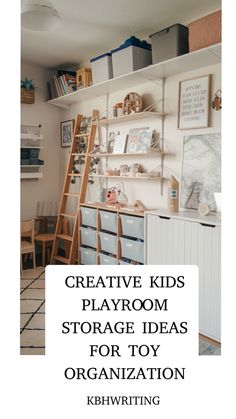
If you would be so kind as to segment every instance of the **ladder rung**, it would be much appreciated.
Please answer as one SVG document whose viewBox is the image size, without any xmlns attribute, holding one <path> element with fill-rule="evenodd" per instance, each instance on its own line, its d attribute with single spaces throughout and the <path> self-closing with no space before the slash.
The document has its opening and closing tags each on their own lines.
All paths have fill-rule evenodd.
<svg viewBox="0 0 236 419">
<path fill-rule="evenodd" d="M 86 156 L 86 153 L 72 153 L 72 156 Z"/>
<path fill-rule="evenodd" d="M 89 137 L 90 135 L 90 133 L 83 133 L 85 134 L 81 133 L 80 134 L 76 134 L 75 137 Z"/>
<path fill-rule="evenodd" d="M 61 234 L 56 234 L 56 237 L 60 238 L 64 240 L 71 241 L 73 241 L 73 237 L 69 235 L 63 234 L 59 233 Z"/>
<path fill-rule="evenodd" d="M 65 196 L 75 197 L 79 198 L 80 196 L 80 194 L 72 193 L 64 193 Z"/>
<path fill-rule="evenodd" d="M 65 264 L 69 264 L 70 263 L 69 259 L 65 258 L 61 256 L 53 256 L 54 259 L 61 262 Z"/>
<path fill-rule="evenodd" d="M 76 218 L 76 214 L 64 213 L 60 213 L 60 215 L 65 217 L 72 218 Z"/>
<path fill-rule="evenodd" d="M 82 177 L 82 174 L 72 173 L 70 173 L 66 176 L 74 177 L 72 176 L 77 177 Z"/>
</svg>

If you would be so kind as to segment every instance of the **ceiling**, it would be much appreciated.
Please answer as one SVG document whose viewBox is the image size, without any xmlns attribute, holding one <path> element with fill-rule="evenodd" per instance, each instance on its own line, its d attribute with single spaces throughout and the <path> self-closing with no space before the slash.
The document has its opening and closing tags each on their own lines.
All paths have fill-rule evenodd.
<svg viewBox="0 0 236 419">
<path fill-rule="evenodd" d="M 62 22 L 59 28 L 50 32 L 37 32 L 22 28 L 21 33 L 22 60 L 46 68 L 69 68 L 84 63 L 90 59 L 119 46 L 125 39 L 132 35 L 145 39 L 151 34 L 175 23 L 181 23 L 185 24 L 199 17 L 221 8 L 221 0 L 65 0 L 50 0 L 51 4 L 56 8 L 60 15 Z M 22 7 L 27 3 L 48 4 L 48 1 L 38 0 L 22 0 Z"/>
</svg>

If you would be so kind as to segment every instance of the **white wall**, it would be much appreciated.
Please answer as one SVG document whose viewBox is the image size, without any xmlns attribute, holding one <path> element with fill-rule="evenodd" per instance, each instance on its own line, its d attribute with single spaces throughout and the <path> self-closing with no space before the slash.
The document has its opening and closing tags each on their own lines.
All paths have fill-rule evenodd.
<svg viewBox="0 0 236 419">
<path fill-rule="evenodd" d="M 181 130 L 177 129 L 179 81 L 203 75 L 212 74 L 212 88 L 211 97 L 213 98 L 217 89 L 221 88 L 221 66 L 218 64 L 211 66 L 202 68 L 195 71 L 184 73 L 178 75 L 167 79 L 165 89 L 165 110 L 168 114 L 165 120 L 165 140 L 168 147 L 174 154 L 165 157 L 165 166 L 170 170 L 166 170 L 166 174 L 173 173 L 179 181 L 181 179 L 183 140 L 184 135 L 210 133 L 216 133 L 221 131 L 221 112 L 217 111 L 211 110 L 211 123 L 210 128 L 189 130 Z M 164 193 L 161 197 L 160 185 L 156 182 L 136 180 L 124 180 L 125 192 L 129 200 L 129 204 L 133 204 L 136 199 L 141 199 L 148 208 L 167 208 L 167 181 L 164 185 Z M 155 103 L 157 110 L 161 110 L 160 95 L 160 86 L 152 82 L 148 82 L 133 88 L 109 95 L 108 110 L 111 115 L 112 109 L 112 105 L 117 102 L 123 101 L 126 95 L 130 91 L 134 91 L 142 95 L 145 104 L 150 104 Z M 101 97 L 96 99 L 85 101 L 71 106 L 71 110 L 64 115 L 65 119 L 75 118 L 78 113 L 88 116 L 92 114 L 92 109 L 98 109 L 103 116 L 106 111 L 106 97 Z M 109 162 L 109 167 L 117 167 L 124 162 L 131 163 L 137 162 L 142 163 L 145 169 L 151 170 L 160 164 L 160 158 L 139 157 L 139 159 L 135 158 L 117 158 L 113 157 Z M 122 133 L 128 133 L 130 128 L 147 126 L 160 132 L 161 120 L 144 120 L 140 122 L 112 125 L 111 130 L 117 129 Z M 87 198 L 90 200 L 97 200 L 97 193 L 101 180 L 95 179 L 95 186 L 89 186 L 89 192 Z M 65 150 L 61 150 L 61 165 L 60 188 L 62 188 L 65 168 L 65 164 L 68 154 Z M 99 129 L 102 139 L 105 135 L 105 128 Z M 109 185 L 113 185 L 120 182 L 111 179 Z"/>
<path fill-rule="evenodd" d="M 21 104 L 21 122 L 25 124 L 42 124 L 42 133 L 44 136 L 44 140 L 42 140 L 43 149 L 40 153 L 40 159 L 44 160 L 45 164 L 41 170 L 43 173 L 43 178 L 36 180 L 21 180 L 21 219 L 23 220 L 37 216 L 36 215 L 37 201 L 54 202 L 58 201 L 60 194 L 59 171 L 60 141 L 60 121 L 62 121 L 62 111 L 45 103 L 47 99 L 47 82 L 51 76 L 51 72 L 23 62 L 21 70 L 21 79 L 27 78 L 32 79 L 34 83 L 37 87 L 35 91 L 35 104 Z"/>
</svg>

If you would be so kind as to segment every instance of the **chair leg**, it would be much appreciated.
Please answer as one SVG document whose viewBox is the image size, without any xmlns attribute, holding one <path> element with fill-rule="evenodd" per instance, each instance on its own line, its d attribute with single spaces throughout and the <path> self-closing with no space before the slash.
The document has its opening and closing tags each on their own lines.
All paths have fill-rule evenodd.
<svg viewBox="0 0 236 419">
<path fill-rule="evenodd" d="M 20 273 L 24 272 L 23 271 L 23 267 L 22 258 L 22 253 L 20 256 Z"/>
<path fill-rule="evenodd" d="M 31 254 L 33 254 L 33 268 L 36 268 L 36 262 L 35 255 L 35 251 Z"/>
</svg>

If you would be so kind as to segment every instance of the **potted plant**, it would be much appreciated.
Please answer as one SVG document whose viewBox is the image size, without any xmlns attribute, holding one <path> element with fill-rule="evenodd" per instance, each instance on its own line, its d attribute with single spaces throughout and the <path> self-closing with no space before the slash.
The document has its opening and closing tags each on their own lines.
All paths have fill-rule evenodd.
<svg viewBox="0 0 236 419">
<path fill-rule="evenodd" d="M 33 83 L 32 79 L 30 80 L 27 78 L 23 79 L 25 80 L 21 80 L 21 103 L 31 104 L 34 103 L 35 99 L 35 87 Z"/>
</svg>

